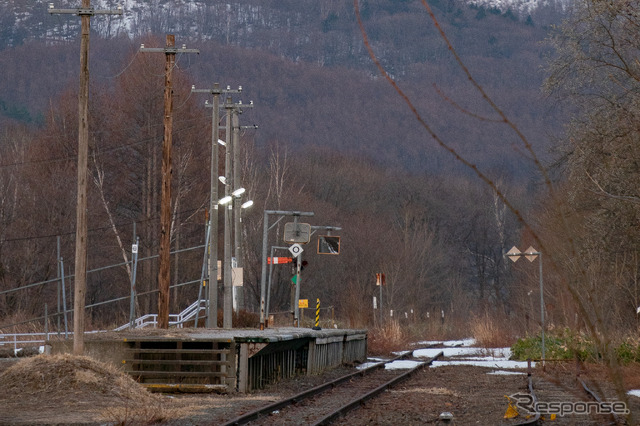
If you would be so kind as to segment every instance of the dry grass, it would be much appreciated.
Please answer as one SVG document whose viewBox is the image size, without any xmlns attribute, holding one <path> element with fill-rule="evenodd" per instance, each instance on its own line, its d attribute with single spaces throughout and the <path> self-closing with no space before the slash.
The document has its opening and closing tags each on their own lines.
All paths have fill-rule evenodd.
<svg viewBox="0 0 640 426">
<path fill-rule="evenodd" d="M 406 332 L 397 321 L 390 321 L 390 322 L 381 327 L 374 328 L 369 330 L 368 339 L 368 346 L 369 354 L 374 355 L 388 355 L 395 351 L 405 350 L 409 347 L 410 339 Z"/>
<path fill-rule="evenodd" d="M 104 395 L 147 402 L 151 402 L 149 397 L 154 398 L 146 390 L 130 378 L 110 365 L 104 364 L 87 357 L 64 354 L 65 355 L 43 355 L 24 359 L 6 370 L 0 377 L 0 388 L 4 389 L 11 393 L 27 392 L 33 395 L 54 393 L 58 390 L 63 389 L 67 392 L 72 393 L 77 391 L 97 393 Z"/>
<path fill-rule="evenodd" d="M 383 326 L 369 329 L 368 340 L 369 355 L 388 355 L 394 352 L 407 349 L 411 342 L 423 340 L 447 340 L 472 337 L 476 340 L 478 346 L 488 348 L 510 347 L 516 340 L 509 322 L 505 320 L 498 319 L 485 313 L 461 324 L 443 324 L 439 321 L 434 321 L 404 325 L 397 321 L 391 321 Z"/>
<path fill-rule="evenodd" d="M 485 313 L 484 315 L 473 317 L 471 327 L 471 336 L 475 339 L 478 346 L 489 348 L 509 347 L 515 342 L 516 338 L 513 333 L 512 328 L 507 320 L 494 317 Z"/>
<path fill-rule="evenodd" d="M 28 411 L 32 409 L 44 409 L 50 407 L 57 413 L 56 408 L 64 406 L 64 414 L 73 417 L 60 419 L 60 423 L 73 422 L 79 416 L 83 418 L 91 417 L 93 421 L 105 422 L 122 425 L 135 424 L 151 424 L 179 418 L 198 409 L 196 407 L 167 405 L 167 400 L 162 396 L 149 393 L 144 387 L 113 366 L 99 362 L 88 357 L 65 355 L 43 355 L 23 359 L 0 374 L 0 388 L 4 390 L 0 397 L 0 406 L 13 407 L 20 411 Z"/>
</svg>

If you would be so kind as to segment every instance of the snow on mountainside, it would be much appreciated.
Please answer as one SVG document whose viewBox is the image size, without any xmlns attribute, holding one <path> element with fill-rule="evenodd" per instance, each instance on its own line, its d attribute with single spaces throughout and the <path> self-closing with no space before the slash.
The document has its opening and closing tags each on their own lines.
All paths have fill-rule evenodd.
<svg viewBox="0 0 640 426">
<path fill-rule="evenodd" d="M 467 2 L 475 6 L 496 9 L 502 12 L 509 10 L 521 16 L 525 16 L 530 14 L 537 9 L 543 6 L 559 6 L 562 10 L 569 4 L 571 0 L 468 0 Z"/>
<path fill-rule="evenodd" d="M 168 32 L 200 39 L 218 39 L 227 43 L 258 48 L 255 33 L 277 30 L 287 31 L 298 30 L 309 31 L 309 25 L 316 25 L 326 34 L 353 31 L 353 6 L 350 1 L 322 2 L 303 0 L 291 3 L 275 0 L 235 0 L 225 2 L 206 0 L 91 0 L 91 6 L 95 9 L 114 9 L 121 5 L 124 12 L 123 16 L 106 15 L 92 21 L 92 29 L 108 39 L 122 35 L 136 37 L 150 33 L 160 34 Z M 27 38 L 45 38 L 51 40 L 75 39 L 80 21 L 70 15 L 50 15 L 47 11 L 50 4 L 57 9 L 76 9 L 81 4 L 81 0 L 0 0 L 0 47 L 21 45 Z M 572 0 L 454 0 L 450 3 L 434 1 L 433 5 L 443 11 L 450 10 L 453 5 L 463 3 L 504 13 L 508 12 L 522 19 L 532 15 L 537 24 L 545 24 L 545 17 L 560 14 Z M 389 0 L 379 3 L 373 2 L 367 5 L 369 16 L 391 16 L 424 11 L 419 2 L 395 3 Z M 548 9 L 544 17 L 538 15 L 541 9 Z M 305 40 L 293 40 L 299 44 L 306 44 Z"/>
<path fill-rule="evenodd" d="M 509 10 L 521 16 L 526 16 L 540 7 L 545 6 L 559 6 L 563 9 L 569 4 L 571 0 L 466 0 L 466 2 L 475 6 L 496 9 L 502 12 Z M 165 8 L 170 7 L 183 9 L 187 11 L 196 11 L 202 6 L 201 3 L 208 3 L 201 0 L 176 0 L 169 5 L 166 1 L 156 0 L 93 0 L 92 4 L 96 6 L 113 7 L 118 4 L 121 4 L 125 10 L 140 10 L 145 7 L 152 6 L 160 8 Z M 232 4 L 224 4 L 220 3 L 219 6 L 230 8 Z"/>
<path fill-rule="evenodd" d="M 481 7 L 496 9 L 505 12 L 509 10 L 520 15 L 526 15 L 540 7 L 545 6 L 560 6 L 563 10 L 572 0 L 465 0 L 466 3 Z M 120 4 L 127 10 L 139 10 L 143 7 L 152 5 L 161 8 L 173 7 L 184 8 L 188 11 L 196 11 L 200 8 L 199 3 L 208 3 L 201 0 L 175 0 L 170 6 L 166 1 L 150 0 L 152 1 L 134 0 L 93 0 L 92 4 L 109 7 Z M 230 8 L 232 4 L 223 4 L 218 5 L 226 8 Z"/>
</svg>

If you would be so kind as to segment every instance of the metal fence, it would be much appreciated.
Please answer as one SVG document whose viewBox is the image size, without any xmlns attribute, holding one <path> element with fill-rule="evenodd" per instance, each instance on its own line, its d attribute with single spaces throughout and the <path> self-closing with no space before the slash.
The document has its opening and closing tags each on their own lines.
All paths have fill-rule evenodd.
<svg viewBox="0 0 640 426">
<path fill-rule="evenodd" d="M 70 332 L 68 326 L 69 320 L 68 316 L 74 313 L 72 309 L 67 308 L 66 280 L 73 278 L 73 274 L 64 276 L 64 267 L 62 258 L 58 255 L 59 268 L 57 277 L 11 289 L 0 291 L 0 296 L 39 287 L 54 283 L 58 284 L 58 295 L 57 308 L 54 313 L 48 312 L 48 305 L 44 303 L 44 315 L 28 319 L 23 321 L 0 325 L 0 347 L 10 342 L 16 347 L 25 345 L 42 343 L 47 340 L 47 336 L 63 334 L 67 336 Z M 136 292 L 135 271 L 138 262 L 157 258 L 158 254 L 142 258 L 132 257 L 131 262 L 123 262 L 98 268 L 87 270 L 87 274 L 128 265 L 132 266 L 131 291 L 129 295 L 115 298 L 86 305 L 85 309 L 93 308 L 126 300 L 130 300 L 131 307 L 135 298 L 160 292 L 157 289 L 140 293 Z M 196 319 L 202 310 L 206 310 L 206 301 L 199 296 L 197 301 L 178 314 L 170 315 L 170 324 L 180 326 L 185 322 Z M 153 314 L 144 315 L 136 319 L 132 308 L 129 315 L 129 322 L 123 328 L 131 326 L 142 327 L 157 324 L 157 315 Z M 3 334 L 2 330 L 7 330 L 20 325 L 43 322 L 43 333 L 23 333 Z M 197 283 L 198 285 L 209 278 L 205 274 L 207 269 L 203 266 L 200 278 L 169 286 L 173 289 Z M 207 242 L 205 244 L 172 251 L 171 254 L 175 254 L 194 250 L 203 249 L 206 255 Z M 58 322 L 58 330 L 54 332 L 48 332 L 49 322 L 52 318 Z"/>
</svg>

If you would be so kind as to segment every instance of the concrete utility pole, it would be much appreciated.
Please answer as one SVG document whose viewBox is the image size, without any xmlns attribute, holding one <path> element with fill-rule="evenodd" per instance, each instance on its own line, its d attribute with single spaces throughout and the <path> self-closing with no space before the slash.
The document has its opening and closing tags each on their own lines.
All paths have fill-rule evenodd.
<svg viewBox="0 0 640 426">
<path fill-rule="evenodd" d="M 242 187 L 240 176 L 240 130 L 243 126 L 239 126 L 239 116 L 247 106 L 253 108 L 253 101 L 248 105 L 244 105 L 240 102 L 234 104 L 232 111 L 232 123 L 233 129 L 232 133 L 233 143 L 233 164 L 232 168 L 233 178 L 233 192 L 237 191 Z M 234 256 L 236 260 L 236 268 L 243 268 L 241 244 L 241 218 L 242 204 L 240 196 L 235 196 L 233 200 L 234 230 Z M 236 291 L 237 305 L 238 310 L 242 309 L 244 297 L 243 286 L 232 287 L 232 291 Z M 257 126 L 247 126 L 254 129 Z"/>
<path fill-rule="evenodd" d="M 237 153 L 239 149 L 238 144 L 239 135 L 238 114 L 242 112 L 243 103 L 233 103 L 231 97 L 227 97 L 224 107 L 227 111 L 226 128 L 226 135 L 227 143 L 225 157 L 225 199 L 224 230 L 224 297 L 223 328 L 232 328 L 233 300 L 233 282 L 232 247 L 231 236 L 233 227 L 231 210 L 236 207 L 236 212 L 240 210 L 239 197 L 244 190 L 238 185 L 239 179 L 236 169 L 238 168 L 238 158 Z M 244 106 L 252 107 L 253 103 Z"/>
<path fill-rule="evenodd" d="M 202 93 L 211 93 L 213 96 L 212 129 L 211 152 L 210 181 L 210 212 L 208 272 L 209 280 L 208 298 L 209 302 L 207 306 L 207 320 L 206 324 L 207 328 L 217 328 L 218 294 L 218 268 L 217 264 L 218 258 L 218 175 L 219 177 L 218 164 L 219 159 L 218 150 L 218 144 L 224 142 L 219 139 L 219 123 L 220 119 L 219 114 L 220 105 L 219 98 L 221 94 L 235 93 L 239 93 L 243 90 L 241 86 L 236 90 L 232 90 L 229 85 L 225 90 L 219 88 L 219 83 L 214 83 L 213 89 L 196 89 L 194 85 L 191 92 Z M 208 102 L 204 105 L 209 106 Z"/>
<path fill-rule="evenodd" d="M 73 353 L 81 356 L 84 352 L 84 316 L 86 293 L 87 247 L 87 218 L 86 211 L 87 207 L 88 143 L 89 137 L 88 114 L 89 80 L 88 52 L 89 48 L 90 21 L 91 15 L 100 14 L 123 15 L 121 6 L 116 11 L 106 10 L 95 10 L 91 8 L 90 0 L 82 0 L 81 7 L 76 9 L 55 9 L 51 2 L 48 10 L 50 14 L 74 14 L 81 17 L 80 75 L 78 102 L 79 118 L 78 141 L 77 190 L 77 204 L 76 213 L 77 217 L 76 230 L 75 270 L 74 287 L 74 334 Z"/>
<path fill-rule="evenodd" d="M 225 205 L 224 218 L 224 274 L 223 311 L 223 328 L 228 329 L 232 328 L 232 306 L 233 302 L 232 283 L 231 248 L 231 215 L 229 210 L 233 207 L 230 199 Z M 232 165 L 231 161 L 233 148 L 232 131 L 232 112 L 234 105 L 230 97 L 226 97 L 225 108 L 227 110 L 226 129 L 226 138 L 227 142 L 225 156 L 225 197 L 231 197 L 231 190 L 233 186 L 231 169 Z"/>
<path fill-rule="evenodd" d="M 161 52 L 166 55 L 165 70 L 164 113 L 164 125 L 162 173 L 161 208 L 161 228 L 159 258 L 158 286 L 159 290 L 158 305 L 158 327 L 166 329 L 169 327 L 169 298 L 170 274 L 171 191 L 172 163 L 172 139 L 173 87 L 173 71 L 176 53 L 199 53 L 198 49 L 175 48 L 175 35 L 166 35 L 166 48 L 140 48 L 140 52 Z"/>
</svg>

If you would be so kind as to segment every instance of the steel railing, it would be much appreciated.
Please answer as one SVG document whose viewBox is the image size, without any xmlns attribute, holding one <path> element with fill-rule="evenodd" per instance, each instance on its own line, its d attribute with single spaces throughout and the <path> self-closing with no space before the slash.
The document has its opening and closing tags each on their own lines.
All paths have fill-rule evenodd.
<svg viewBox="0 0 640 426">
<path fill-rule="evenodd" d="M 169 326 L 175 326 L 178 328 L 182 328 L 184 324 L 192 319 L 200 312 L 206 310 L 206 300 L 200 299 L 193 303 L 180 313 L 178 314 L 169 314 Z M 145 328 L 149 326 L 157 327 L 158 321 L 158 314 L 146 314 L 134 320 L 135 328 Z M 113 330 L 116 331 L 121 331 L 130 327 L 130 323 L 127 323 Z"/>
<path fill-rule="evenodd" d="M 65 333 L 57 331 L 52 332 L 32 333 L 4 333 L 0 332 L 0 348 L 9 345 L 13 346 L 14 353 L 17 354 L 18 349 L 25 346 L 42 345 L 53 337 L 66 337 L 66 335 L 73 335 L 73 332 Z M 178 314 L 169 314 L 169 326 L 180 328 L 186 323 L 194 319 L 196 315 L 206 310 L 206 300 L 200 299 L 190 305 Z M 158 323 L 158 314 L 147 314 L 135 319 L 135 328 L 157 327 Z M 112 330 L 115 331 L 121 331 L 130 327 L 129 323 Z M 84 333 L 98 333 L 105 332 L 108 330 L 99 330 L 95 331 L 89 331 Z"/>
</svg>

